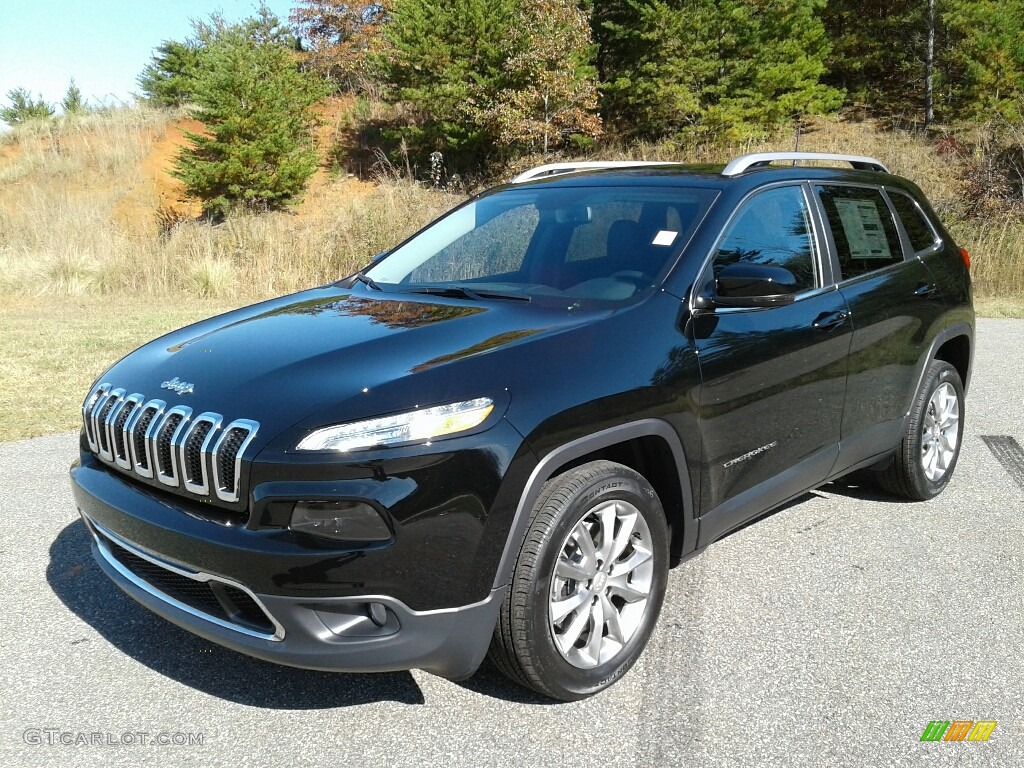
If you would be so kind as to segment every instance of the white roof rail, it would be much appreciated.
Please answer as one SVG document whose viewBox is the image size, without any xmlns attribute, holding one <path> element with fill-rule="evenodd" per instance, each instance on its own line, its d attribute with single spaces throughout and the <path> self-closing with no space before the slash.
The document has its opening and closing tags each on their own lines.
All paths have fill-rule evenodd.
<svg viewBox="0 0 1024 768">
<path fill-rule="evenodd" d="M 512 179 L 510 183 L 521 183 L 547 177 L 590 170 L 665 165 L 675 165 L 676 163 L 661 161 L 582 161 L 578 162 L 567 162 L 547 164 L 536 167 L 522 173 Z"/>
<path fill-rule="evenodd" d="M 744 155 L 736 158 L 729 162 L 722 172 L 722 176 L 737 176 L 752 168 L 765 167 L 772 162 L 797 161 L 830 161 L 849 162 L 854 169 L 877 171 L 888 173 L 886 166 L 876 159 L 870 157 L 830 153 L 800 152 L 764 152 Z"/>
</svg>

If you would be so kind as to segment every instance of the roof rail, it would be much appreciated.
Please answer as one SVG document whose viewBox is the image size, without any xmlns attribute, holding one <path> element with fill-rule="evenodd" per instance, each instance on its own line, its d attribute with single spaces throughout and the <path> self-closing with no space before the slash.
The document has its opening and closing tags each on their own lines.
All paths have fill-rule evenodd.
<svg viewBox="0 0 1024 768">
<path fill-rule="evenodd" d="M 547 164 L 536 167 L 522 173 L 512 179 L 510 183 L 520 183 L 558 175 L 598 169 L 624 168 L 645 166 L 674 165 L 675 163 L 663 161 L 582 161 L 580 162 L 567 162 Z"/>
<path fill-rule="evenodd" d="M 737 176 L 752 168 L 767 167 L 771 162 L 782 161 L 793 161 L 794 165 L 796 161 L 838 161 L 850 163 L 854 169 L 876 171 L 888 173 L 886 166 L 876 159 L 870 157 L 830 153 L 800 152 L 765 152 L 744 155 L 736 158 L 729 162 L 722 172 L 722 176 Z"/>
</svg>

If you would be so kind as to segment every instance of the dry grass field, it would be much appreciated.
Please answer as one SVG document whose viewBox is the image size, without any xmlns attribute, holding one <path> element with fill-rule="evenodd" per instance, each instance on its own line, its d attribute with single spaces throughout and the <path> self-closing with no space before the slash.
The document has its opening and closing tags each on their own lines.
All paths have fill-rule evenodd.
<svg viewBox="0 0 1024 768">
<path fill-rule="evenodd" d="M 327 282 L 349 273 L 463 198 L 390 175 L 371 183 L 320 169 L 303 199 L 292 211 L 230 218 L 216 227 L 197 218 L 198 208 L 168 172 L 188 130 L 199 128 L 180 114 L 135 108 L 91 114 L 0 134 L 0 384 L 0 441 L 71 429 L 77 425 L 80 401 L 91 381 L 111 362 L 143 341 L 185 323 L 251 301 Z M 942 156 L 913 133 L 879 131 L 872 123 L 819 120 L 801 139 L 801 149 L 874 155 L 924 188 L 961 243 L 971 251 L 979 309 L 984 313 L 1024 317 L 1024 221 L 1009 212 L 980 221 L 963 216 L 963 183 L 954 158 Z M 792 135 L 780 135 L 776 140 L 738 147 L 679 150 L 669 145 L 634 146 L 626 150 L 605 149 L 600 158 L 664 159 L 691 162 L 720 162 L 741 152 L 792 148 Z M 340 120 L 338 108 L 327 114 Z"/>
</svg>

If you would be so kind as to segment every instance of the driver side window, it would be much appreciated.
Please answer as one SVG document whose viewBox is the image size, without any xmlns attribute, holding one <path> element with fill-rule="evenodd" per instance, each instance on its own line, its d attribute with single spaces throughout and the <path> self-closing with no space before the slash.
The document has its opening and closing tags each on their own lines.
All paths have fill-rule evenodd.
<svg viewBox="0 0 1024 768">
<path fill-rule="evenodd" d="M 716 278 L 725 266 L 737 263 L 746 263 L 786 268 L 796 277 L 797 292 L 813 289 L 816 285 L 816 253 L 809 210 L 802 188 L 798 186 L 787 186 L 766 190 L 751 198 L 743 207 L 730 225 L 714 256 L 712 268 Z"/>
</svg>

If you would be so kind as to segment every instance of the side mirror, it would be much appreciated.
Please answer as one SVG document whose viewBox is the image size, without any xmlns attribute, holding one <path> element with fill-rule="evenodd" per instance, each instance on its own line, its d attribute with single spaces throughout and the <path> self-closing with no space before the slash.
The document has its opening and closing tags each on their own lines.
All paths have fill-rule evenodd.
<svg viewBox="0 0 1024 768">
<path fill-rule="evenodd" d="M 783 267 L 746 263 L 736 263 L 725 266 L 716 277 L 713 303 L 718 306 L 727 307 L 768 307 L 791 302 L 800 289 L 796 276 L 791 272 Z"/>
</svg>

